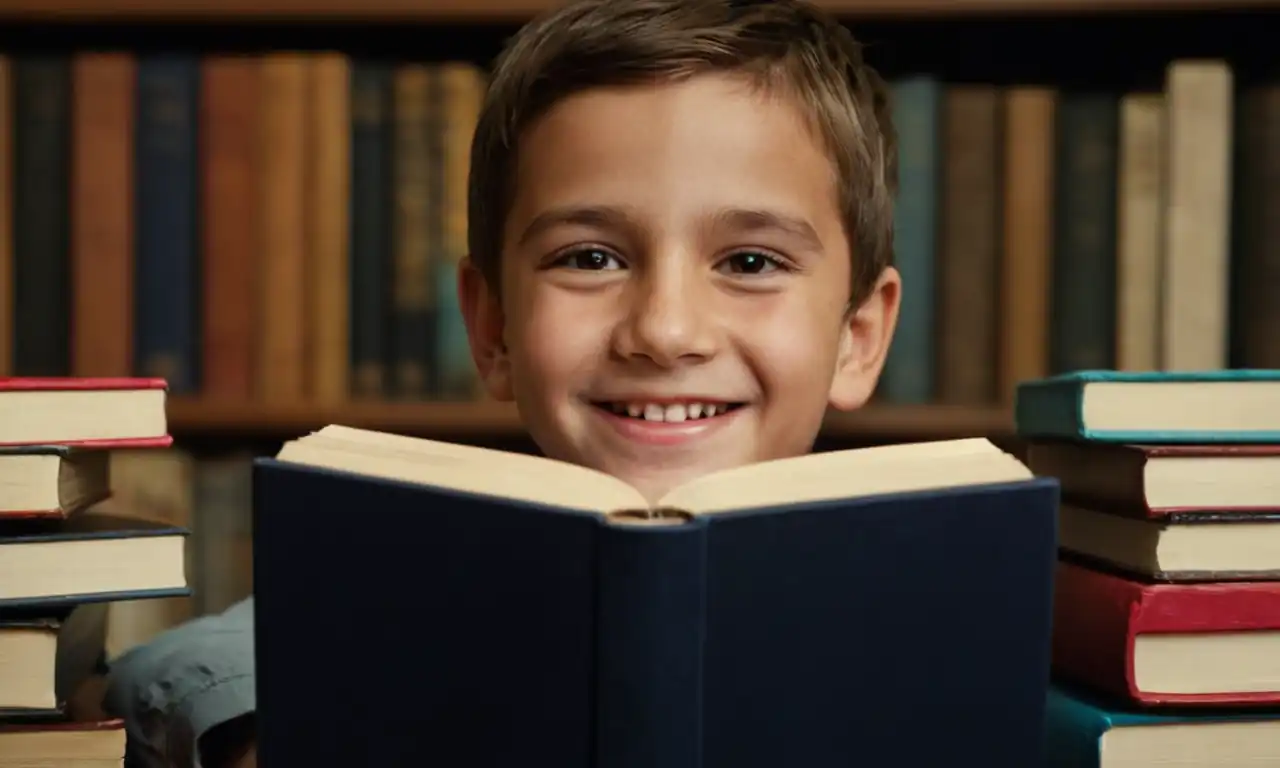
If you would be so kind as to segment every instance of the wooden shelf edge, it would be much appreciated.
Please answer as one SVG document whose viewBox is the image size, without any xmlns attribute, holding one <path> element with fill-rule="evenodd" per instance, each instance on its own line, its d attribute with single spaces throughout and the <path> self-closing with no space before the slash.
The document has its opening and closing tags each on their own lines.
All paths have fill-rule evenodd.
<svg viewBox="0 0 1280 768">
<path fill-rule="evenodd" d="M 177 437 L 192 436 L 297 437 L 331 423 L 417 436 L 480 437 L 519 437 L 525 432 L 513 405 L 493 402 L 356 402 L 336 404 L 289 404 L 229 403 L 174 397 L 168 403 L 169 430 Z M 939 405 L 904 406 L 872 405 L 854 412 L 829 414 L 823 429 L 823 437 L 856 437 L 906 439 L 923 439 L 974 436 L 1004 437 L 1013 433 L 1011 413 L 1006 408 Z"/>
<path fill-rule="evenodd" d="M 30 21 L 76 23 L 109 21 L 336 22 L 520 22 L 559 4 L 554 0 L 0 0 L 0 21 Z M 1277 0 L 819 0 L 817 4 L 845 17 L 900 18 L 918 16 L 958 17 L 967 15 L 1090 14 L 1110 14 L 1130 12 L 1207 11 L 1279 7 Z"/>
</svg>

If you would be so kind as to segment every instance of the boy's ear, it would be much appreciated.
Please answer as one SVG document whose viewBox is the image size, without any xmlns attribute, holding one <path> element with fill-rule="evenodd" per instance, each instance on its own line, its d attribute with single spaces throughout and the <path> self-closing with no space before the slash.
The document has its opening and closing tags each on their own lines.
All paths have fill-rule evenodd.
<svg viewBox="0 0 1280 768">
<path fill-rule="evenodd" d="M 457 274 L 457 293 L 468 336 L 471 353 L 482 383 L 489 396 L 501 402 L 513 399 L 509 362 L 504 339 L 505 321 L 498 295 L 468 256 L 460 262 Z"/>
<path fill-rule="evenodd" d="M 840 410 L 852 410 L 863 406 L 874 392 L 886 358 L 897 322 L 901 297 L 901 276 L 895 268 L 889 266 L 881 274 L 869 296 L 860 306 L 851 309 L 845 317 L 837 363 L 829 395 L 829 405 Z"/>
</svg>

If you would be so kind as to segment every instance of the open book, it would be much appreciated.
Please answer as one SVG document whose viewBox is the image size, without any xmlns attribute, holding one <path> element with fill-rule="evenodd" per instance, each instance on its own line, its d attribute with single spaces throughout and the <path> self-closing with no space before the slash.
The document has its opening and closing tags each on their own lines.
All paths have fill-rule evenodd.
<svg viewBox="0 0 1280 768">
<path fill-rule="evenodd" d="M 818 453 L 707 473 L 655 499 L 605 473 L 539 457 L 330 426 L 254 462 L 254 569 L 258 664 L 273 671 L 259 681 L 258 698 L 273 736 L 262 759 L 272 765 L 321 764 L 435 765 L 463 752 L 476 767 L 519 762 L 568 768 L 755 768 L 761 766 L 946 765 L 958 751 L 982 766 L 1034 766 L 1042 751 L 1045 673 L 1049 667 L 1058 488 L 983 438 Z M 314 632 L 315 625 L 332 620 L 336 608 L 382 616 L 412 606 L 432 621 L 427 639 L 396 621 L 361 622 L 358 631 Z M 310 686 L 316 657 L 360 656 L 362 671 L 343 686 Z M 920 739 L 920 692 L 939 702 L 964 702 L 930 723 L 930 738 Z M 433 734 L 425 740 L 382 714 L 388 706 L 412 712 Z M 332 729 L 332 713 L 355 699 L 384 705 Z"/>
<path fill-rule="evenodd" d="M 1032 472 L 1016 458 L 982 438 L 903 444 L 818 453 L 718 471 L 682 484 L 652 505 L 632 486 L 603 472 L 542 457 L 331 425 L 285 444 L 275 458 L 281 461 L 558 507 L 637 519 L 682 519 L 689 515 L 893 493 L 1029 480 Z"/>
</svg>

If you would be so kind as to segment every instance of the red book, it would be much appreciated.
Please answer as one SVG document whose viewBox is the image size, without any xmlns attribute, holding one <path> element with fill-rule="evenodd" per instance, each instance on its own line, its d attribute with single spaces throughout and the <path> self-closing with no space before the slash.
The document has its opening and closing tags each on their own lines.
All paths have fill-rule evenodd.
<svg viewBox="0 0 1280 768">
<path fill-rule="evenodd" d="M 165 447 L 171 444 L 165 412 L 167 385 L 163 379 L 145 378 L 26 378 L 4 377 L 0 379 L 0 445 L 63 445 L 102 449 L 115 448 Z"/>
<path fill-rule="evenodd" d="M 1143 583 L 1062 560 L 1056 574 L 1052 656 L 1053 671 L 1064 679 L 1146 705 L 1272 705 L 1280 701 L 1280 582 L 1168 584 Z"/>
<path fill-rule="evenodd" d="M 1050 441 L 1033 443 L 1028 449 L 1027 464 L 1037 475 L 1058 478 L 1064 500 L 1100 511 L 1126 516 L 1161 520 L 1174 523 L 1280 516 L 1280 445 L 1132 445 Z"/>
</svg>

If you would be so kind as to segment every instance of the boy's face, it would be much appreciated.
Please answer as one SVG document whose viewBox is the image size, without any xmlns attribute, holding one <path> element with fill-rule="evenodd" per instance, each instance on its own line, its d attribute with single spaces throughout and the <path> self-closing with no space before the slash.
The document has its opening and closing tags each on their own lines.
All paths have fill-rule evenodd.
<svg viewBox="0 0 1280 768">
<path fill-rule="evenodd" d="M 896 319 L 900 283 L 894 269 L 885 271 L 868 302 L 849 311 L 851 256 L 838 207 L 833 164 L 790 102 L 731 76 L 707 75 L 668 85 L 592 90 L 561 101 L 522 135 L 514 200 L 505 224 L 500 303 L 468 265 L 460 273 L 461 298 L 477 363 L 490 394 L 499 399 L 514 399 L 535 441 L 548 456 L 601 470 L 635 485 L 652 501 L 684 481 L 720 469 L 809 452 L 829 404 L 846 410 L 862 405 L 873 391 Z"/>
</svg>

